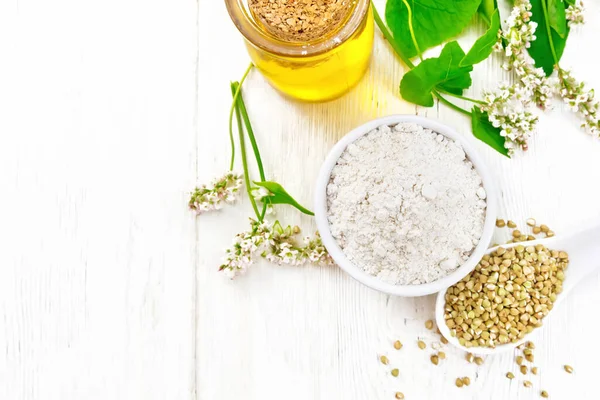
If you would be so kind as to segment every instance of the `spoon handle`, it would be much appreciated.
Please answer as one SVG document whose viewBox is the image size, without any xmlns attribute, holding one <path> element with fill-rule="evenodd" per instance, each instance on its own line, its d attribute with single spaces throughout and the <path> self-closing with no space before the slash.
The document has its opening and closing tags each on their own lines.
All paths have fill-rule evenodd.
<svg viewBox="0 0 600 400">
<path fill-rule="evenodd" d="M 569 254 L 569 265 L 566 271 L 566 278 L 563 285 L 563 296 L 558 296 L 563 298 L 580 282 L 594 272 L 600 270 L 600 221 L 596 221 L 588 227 L 565 238 L 565 248 Z"/>
</svg>

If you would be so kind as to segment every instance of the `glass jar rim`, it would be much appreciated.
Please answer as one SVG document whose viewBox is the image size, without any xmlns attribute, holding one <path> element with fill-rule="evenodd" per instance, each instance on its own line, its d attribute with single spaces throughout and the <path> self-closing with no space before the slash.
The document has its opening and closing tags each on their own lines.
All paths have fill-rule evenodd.
<svg viewBox="0 0 600 400">
<path fill-rule="evenodd" d="M 317 55 L 328 51 L 342 44 L 354 34 L 361 24 L 367 14 L 370 4 L 370 0 L 353 0 L 355 4 L 350 16 L 345 23 L 325 37 L 311 42 L 288 42 L 280 40 L 269 35 L 259 28 L 256 22 L 244 5 L 248 0 L 225 0 L 227 9 L 232 20 L 242 35 L 253 45 L 271 53 L 287 56 L 296 57 L 303 57 Z"/>
</svg>

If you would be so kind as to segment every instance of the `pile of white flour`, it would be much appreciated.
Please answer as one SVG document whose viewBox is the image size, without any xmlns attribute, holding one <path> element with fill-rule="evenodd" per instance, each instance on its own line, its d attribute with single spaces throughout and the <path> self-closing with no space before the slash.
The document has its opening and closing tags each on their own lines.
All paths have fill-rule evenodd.
<svg viewBox="0 0 600 400">
<path fill-rule="evenodd" d="M 429 283 L 452 272 L 465 262 L 478 243 L 483 231 L 486 205 L 486 194 L 480 177 L 458 143 L 419 125 L 403 123 L 393 127 L 381 126 L 358 139 L 347 147 L 333 169 L 327 189 L 328 217 L 333 236 L 350 261 L 370 274 L 390 283 L 402 285 Z"/>
</svg>

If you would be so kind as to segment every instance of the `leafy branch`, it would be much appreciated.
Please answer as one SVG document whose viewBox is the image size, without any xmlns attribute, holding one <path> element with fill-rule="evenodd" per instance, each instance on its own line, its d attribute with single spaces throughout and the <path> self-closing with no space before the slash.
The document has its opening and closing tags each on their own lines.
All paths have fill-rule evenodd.
<svg viewBox="0 0 600 400">
<path fill-rule="evenodd" d="M 570 71 L 563 68 L 560 63 L 572 25 L 584 23 L 582 0 L 515 0 L 505 27 L 501 28 L 496 0 L 387 0 L 385 17 L 387 25 L 376 15 L 377 24 L 394 50 L 410 69 L 404 76 L 400 85 L 400 93 L 405 100 L 426 107 L 434 106 L 434 99 L 471 118 L 471 124 L 474 136 L 507 157 L 517 149 L 528 150 L 528 139 L 535 130 L 539 118 L 532 111 L 534 104 L 543 110 L 547 109 L 552 99 L 557 95 L 583 118 L 582 127 L 592 135 L 600 137 L 600 102 L 596 100 L 594 91 L 576 79 Z M 471 74 L 474 65 L 486 59 L 494 51 L 503 52 L 506 58 L 503 68 L 512 72 L 517 79 L 513 84 L 500 84 L 495 90 L 484 90 L 482 101 L 465 96 L 463 92 L 471 86 Z M 459 34 L 472 18 L 476 11 L 489 27 L 465 55 L 457 41 L 444 42 Z M 410 60 L 426 49 L 443 44 L 440 56 L 425 59 L 415 66 Z M 474 104 L 470 112 L 458 106 L 444 96 L 452 97 Z M 555 71 L 558 78 L 556 81 L 548 79 Z"/>
<path fill-rule="evenodd" d="M 240 84 L 234 81 L 231 85 L 231 89 L 235 104 L 235 114 L 238 127 L 239 140 L 242 163 L 244 174 L 244 181 L 247 188 L 250 188 L 250 180 L 245 146 L 245 142 L 244 131 L 242 127 L 241 112 L 239 104 L 241 99 L 241 95 L 236 98 L 236 94 L 240 95 Z M 253 209 L 259 221 L 262 221 L 262 217 L 258 210 L 256 202 L 250 190 L 247 190 L 248 196 Z"/>
<path fill-rule="evenodd" d="M 241 88 L 241 82 L 231 82 L 231 90 L 233 99 L 232 104 L 232 108 L 233 113 L 230 113 L 230 126 L 232 126 L 232 120 L 233 114 L 235 114 L 237 123 L 245 184 L 247 188 L 247 192 L 253 209 L 259 222 L 262 222 L 269 207 L 275 204 L 288 204 L 308 215 L 314 215 L 314 213 L 301 205 L 278 183 L 267 181 L 265 176 L 264 167 L 252 125 L 250 121 L 244 101 Z M 251 185 L 251 180 L 248 165 L 246 151 L 244 129 L 250 141 L 259 173 L 260 181 L 253 182 L 258 186 L 265 189 L 259 197 L 255 195 L 256 190 Z M 260 214 L 256 203 L 257 199 L 261 200 L 263 207 Z M 253 66 L 251 63 L 242 79 L 244 79 Z"/>
<path fill-rule="evenodd" d="M 456 3 L 439 0 L 413 0 L 414 11 L 407 0 L 388 0 L 386 7 L 386 18 L 388 26 L 382 20 L 374 4 L 372 6 L 376 23 L 395 53 L 410 69 L 404 76 L 400 85 L 400 94 L 405 100 L 426 107 L 433 107 L 435 98 L 442 103 L 477 122 L 472 124 L 475 136 L 503 155 L 508 156 L 508 152 L 504 146 L 498 148 L 497 143 L 505 143 L 499 127 L 494 127 L 490 122 L 484 130 L 479 117 L 449 100 L 442 94 L 473 103 L 475 107 L 484 105 L 484 101 L 470 98 L 463 95 L 464 91 L 472 85 L 471 73 L 474 65 L 486 59 L 492 52 L 498 40 L 498 33 L 500 29 L 500 17 L 494 1 L 490 2 L 495 8 L 490 12 L 489 6 L 482 8 L 479 0 L 462 0 Z M 445 44 L 439 57 L 423 59 L 421 57 L 421 50 L 434 46 L 459 33 L 470 20 L 472 15 L 479 10 L 489 23 L 489 28 L 474 44 L 466 55 L 456 40 Z M 413 64 L 410 58 L 417 54 L 422 59 L 418 65 Z M 436 21 L 437 29 L 431 30 L 429 26 L 431 21 Z M 415 17 L 420 9 L 419 18 Z"/>
<path fill-rule="evenodd" d="M 265 172 L 259 148 L 243 97 L 242 84 L 253 68 L 251 63 L 246 70 L 240 82 L 232 82 L 230 86 L 232 97 L 229 119 L 229 131 L 231 150 L 230 170 L 223 176 L 214 180 L 211 184 L 198 186 L 192 193 L 188 206 L 198 214 L 221 209 L 224 203 L 234 203 L 244 181 L 256 219 L 250 218 L 250 230 L 237 234 L 231 248 L 227 249 L 224 262 L 219 266 L 219 270 L 232 279 L 246 271 L 258 256 L 277 264 L 300 265 L 308 263 L 324 265 L 332 265 L 333 261 L 323 244 L 318 233 L 313 237 L 298 238 L 301 231 L 298 226 L 288 226 L 284 228 L 279 221 L 270 222 L 265 219 L 266 212 L 276 204 L 288 204 L 308 215 L 314 215 L 311 211 L 301 205 L 278 183 L 266 180 Z M 235 143 L 233 129 L 234 117 L 236 121 L 243 175 L 232 172 L 235 158 Z M 249 160 L 246 142 L 246 136 L 250 143 L 261 181 L 252 182 L 250 174 Z M 258 201 L 262 201 L 262 209 L 259 213 Z"/>
</svg>

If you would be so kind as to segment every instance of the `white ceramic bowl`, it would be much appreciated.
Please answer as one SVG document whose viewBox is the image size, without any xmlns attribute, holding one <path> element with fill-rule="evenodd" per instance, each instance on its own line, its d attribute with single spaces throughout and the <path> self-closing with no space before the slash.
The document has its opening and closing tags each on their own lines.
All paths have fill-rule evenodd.
<svg viewBox="0 0 600 400">
<path fill-rule="evenodd" d="M 333 148 L 328 155 L 319 173 L 316 189 L 315 208 L 316 223 L 324 245 L 336 263 L 355 279 L 371 288 L 388 294 L 400 296 L 421 296 L 436 293 L 456 283 L 473 270 L 490 245 L 494 229 L 497 212 L 497 192 L 491 173 L 476 150 L 468 140 L 453 129 L 437 121 L 422 117 L 410 115 L 393 115 L 371 121 L 354 129 L 341 139 Z M 482 179 L 483 185 L 487 193 L 487 205 L 484 228 L 481 239 L 468 260 L 452 273 L 436 281 L 418 285 L 396 285 L 384 282 L 378 278 L 367 273 L 359 267 L 350 262 L 331 234 L 328 218 L 327 209 L 326 189 L 330 179 L 331 172 L 337 161 L 348 145 L 360 137 L 382 125 L 392 126 L 400 123 L 415 123 L 443 135 L 460 143 L 469 159 L 473 164 Z"/>
</svg>

